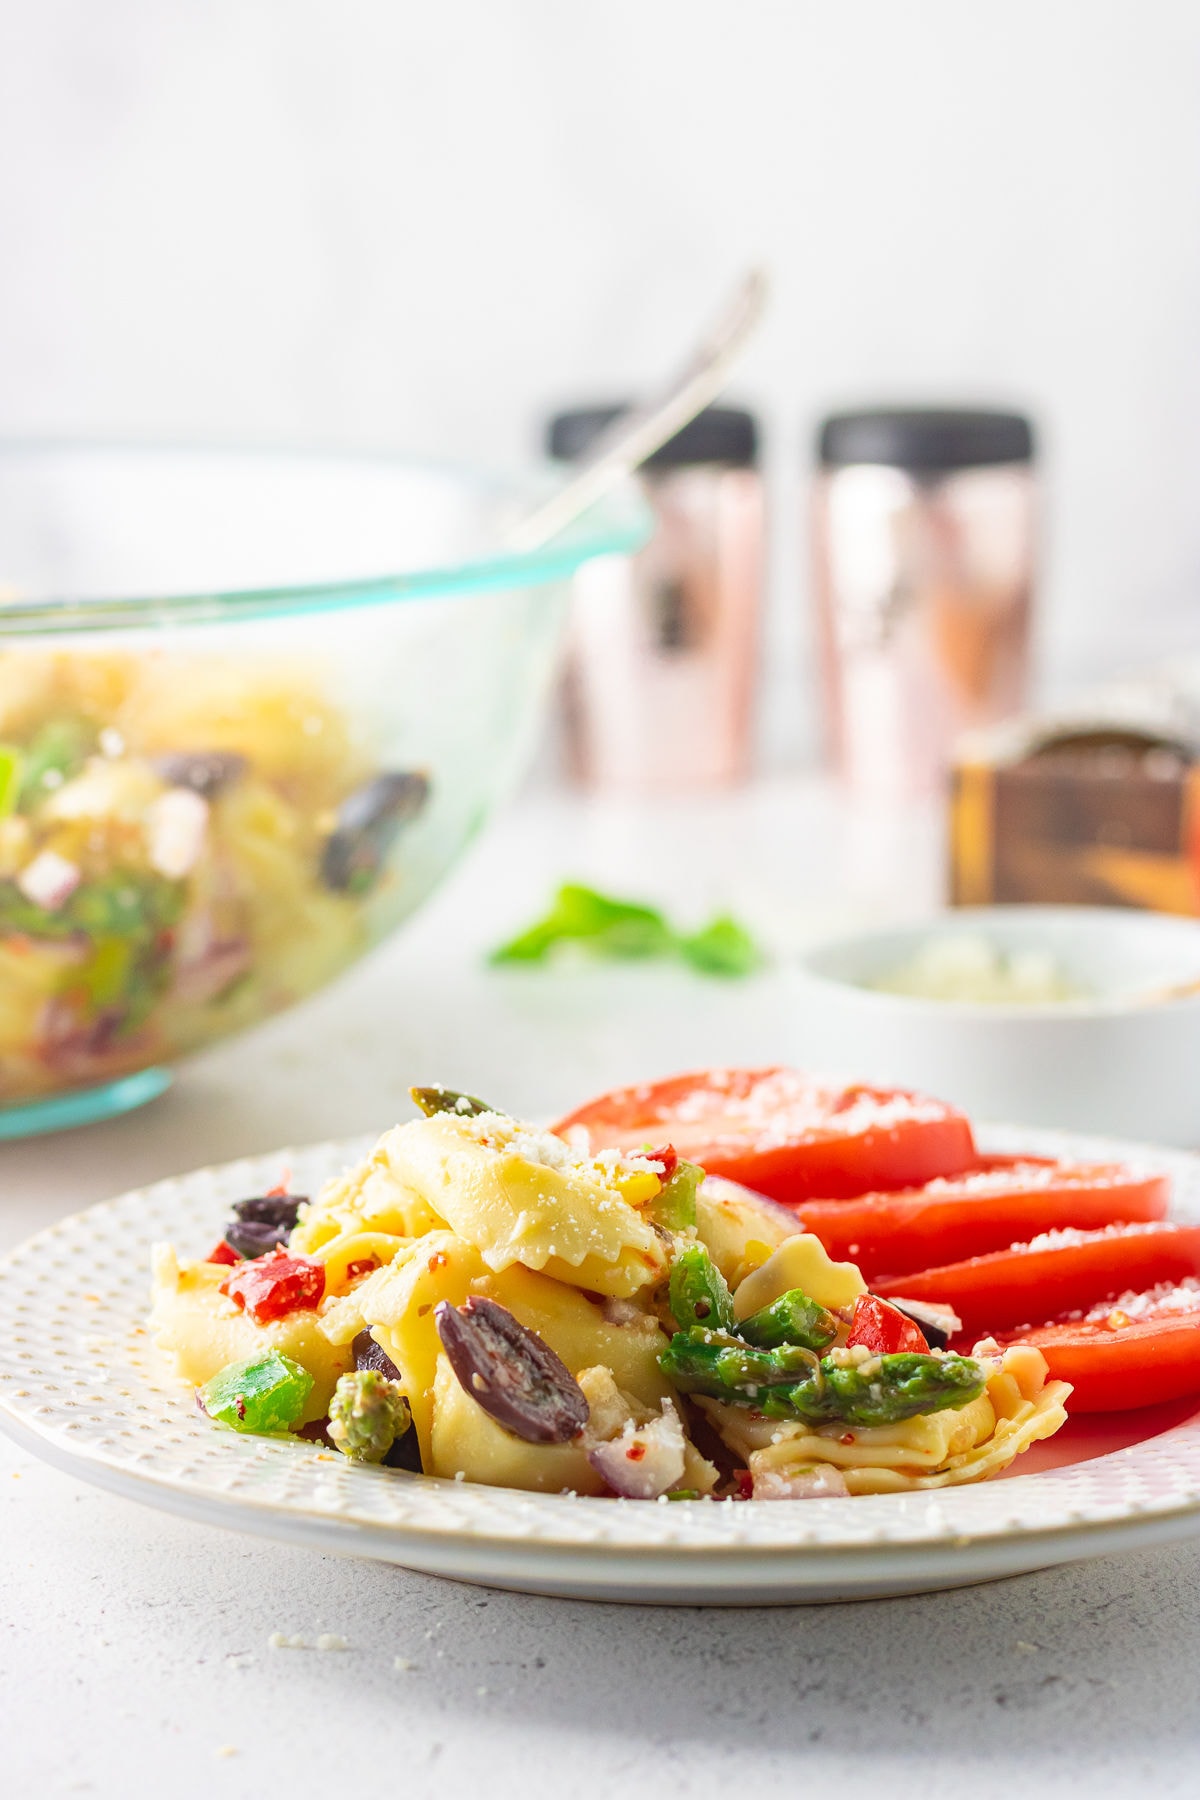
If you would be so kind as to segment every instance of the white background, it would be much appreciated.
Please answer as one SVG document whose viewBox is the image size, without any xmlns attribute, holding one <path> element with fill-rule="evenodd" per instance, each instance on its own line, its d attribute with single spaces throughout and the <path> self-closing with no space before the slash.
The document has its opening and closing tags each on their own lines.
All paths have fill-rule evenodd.
<svg viewBox="0 0 1200 1800">
<path fill-rule="evenodd" d="M 801 492 L 816 417 L 837 403 L 893 399 L 1013 402 L 1031 408 L 1041 427 L 1049 501 L 1043 635 L 1057 681 L 1200 642 L 1200 7 L 1185 0 L 1013 0 L 1002 7 L 931 0 L 435 0 L 0 0 L 0 430 L 348 443 L 513 463 L 531 454 L 545 407 L 626 390 L 659 372 L 747 260 L 764 259 L 775 279 L 773 309 L 737 383 L 768 427 L 775 524 L 768 714 L 777 755 L 808 742 Z"/>
</svg>

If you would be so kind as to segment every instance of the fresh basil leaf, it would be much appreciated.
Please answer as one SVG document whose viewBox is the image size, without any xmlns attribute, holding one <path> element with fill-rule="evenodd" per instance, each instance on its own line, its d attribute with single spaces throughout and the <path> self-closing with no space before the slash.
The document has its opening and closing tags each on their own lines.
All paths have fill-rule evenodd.
<svg viewBox="0 0 1200 1800">
<path fill-rule="evenodd" d="M 683 957 L 696 969 L 706 974 L 737 978 L 750 974 L 761 965 L 763 958 L 758 946 L 745 928 L 729 915 L 720 915 L 700 932 L 678 938 L 678 948 Z"/>
<path fill-rule="evenodd" d="M 546 916 L 494 950 L 488 958 L 494 964 L 543 963 L 562 945 L 575 943 L 600 959 L 627 960 L 677 956 L 701 973 L 725 977 L 744 976 L 760 966 L 764 957 L 748 931 L 729 915 L 720 915 L 697 933 L 678 934 L 660 911 L 641 903 L 611 896 L 577 882 L 561 885 Z"/>
</svg>

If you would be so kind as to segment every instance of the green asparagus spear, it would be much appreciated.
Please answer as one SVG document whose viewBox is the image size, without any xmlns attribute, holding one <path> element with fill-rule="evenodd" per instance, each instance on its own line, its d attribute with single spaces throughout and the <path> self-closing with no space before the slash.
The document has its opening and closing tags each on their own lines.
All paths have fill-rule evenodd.
<svg viewBox="0 0 1200 1800">
<path fill-rule="evenodd" d="M 374 1369 L 367 1367 L 345 1373 L 339 1380 L 330 1404 L 328 1434 L 339 1450 L 348 1457 L 363 1462 L 381 1462 L 395 1440 L 406 1432 L 411 1422 L 411 1414 L 407 1401 L 396 1383 Z"/>
<path fill-rule="evenodd" d="M 703 1327 L 703 1334 L 732 1331 L 735 1321 L 733 1302 L 729 1288 L 703 1245 L 695 1244 L 682 1251 L 672 1265 L 669 1286 L 669 1306 L 677 1324 L 684 1333 L 695 1327 Z"/>
<path fill-rule="evenodd" d="M 653 1222 L 668 1231 L 677 1232 L 696 1226 L 696 1192 L 705 1172 L 696 1165 L 680 1160 L 674 1172 L 648 1210 Z"/>
<path fill-rule="evenodd" d="M 732 1405 L 754 1408 L 768 1417 L 819 1424 L 833 1421 L 862 1426 L 894 1423 L 920 1414 L 964 1406 L 983 1392 L 985 1373 L 979 1364 L 968 1358 L 904 1353 L 885 1355 L 863 1365 L 845 1364 L 826 1356 L 818 1365 L 808 1352 L 809 1372 L 798 1377 L 788 1374 L 788 1365 L 807 1353 L 787 1345 L 771 1351 L 746 1351 L 741 1364 L 722 1343 L 706 1347 L 701 1333 L 676 1334 L 659 1359 L 663 1370 L 683 1391 L 702 1393 Z"/>
<path fill-rule="evenodd" d="M 817 1360 L 812 1352 L 798 1346 L 785 1345 L 772 1350 L 758 1349 L 722 1330 L 694 1326 L 674 1335 L 658 1360 L 664 1372 L 681 1390 L 713 1394 L 721 1399 L 737 1393 L 737 1404 L 756 1404 L 759 1394 L 772 1385 L 793 1383 L 813 1370 Z"/>
<path fill-rule="evenodd" d="M 815 1351 L 824 1351 L 836 1340 L 839 1322 L 834 1314 L 811 1299 L 801 1289 L 793 1289 L 745 1319 L 737 1327 L 738 1333 L 755 1346 L 771 1349 L 786 1344 L 800 1345 Z"/>
<path fill-rule="evenodd" d="M 410 1096 L 418 1107 L 427 1117 L 442 1113 L 450 1113 L 462 1117 L 472 1117 L 498 1110 L 482 1100 L 438 1085 L 410 1088 Z"/>
<path fill-rule="evenodd" d="M 896 1353 L 879 1357 L 880 1369 L 870 1377 L 854 1366 L 841 1367 L 824 1358 L 821 1365 L 822 1384 L 818 1394 L 815 1382 L 797 1384 L 791 1389 L 777 1388 L 765 1395 L 761 1409 L 770 1416 L 841 1421 L 851 1425 L 868 1426 L 895 1423 L 916 1415 L 963 1407 L 984 1391 L 985 1371 L 972 1359 L 954 1355 L 938 1357 L 915 1353 Z"/>
</svg>

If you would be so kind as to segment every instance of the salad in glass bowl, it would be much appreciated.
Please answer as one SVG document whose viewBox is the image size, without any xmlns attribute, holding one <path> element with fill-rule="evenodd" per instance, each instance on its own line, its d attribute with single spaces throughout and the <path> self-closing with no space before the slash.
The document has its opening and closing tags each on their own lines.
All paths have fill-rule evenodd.
<svg viewBox="0 0 1200 1800">
<path fill-rule="evenodd" d="M 159 1092 L 171 1060 L 286 1007 L 331 979 L 415 909 L 454 860 L 522 763 L 553 663 L 569 574 L 586 558 L 637 544 L 645 521 L 634 503 L 619 499 L 540 551 L 518 557 L 499 551 L 502 518 L 532 496 L 536 486 L 384 461 L 227 453 L 43 447 L 0 451 L 0 1136 L 102 1116 Z"/>
</svg>

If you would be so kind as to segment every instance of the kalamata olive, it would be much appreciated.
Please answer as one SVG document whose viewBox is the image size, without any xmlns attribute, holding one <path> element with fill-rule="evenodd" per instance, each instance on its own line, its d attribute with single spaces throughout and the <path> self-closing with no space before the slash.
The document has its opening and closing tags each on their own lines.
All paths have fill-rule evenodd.
<svg viewBox="0 0 1200 1800">
<path fill-rule="evenodd" d="M 392 1469 L 400 1469 L 420 1475 L 423 1471 L 418 1434 L 411 1424 L 409 1428 L 402 1436 L 395 1439 L 391 1447 L 383 1459 L 383 1466 Z"/>
<path fill-rule="evenodd" d="M 290 1234 L 289 1228 L 270 1224 L 232 1220 L 226 1226 L 223 1233 L 224 1241 L 234 1249 L 240 1257 L 251 1260 L 266 1254 L 280 1245 L 285 1245 Z"/>
<path fill-rule="evenodd" d="M 521 1439 L 534 1443 L 565 1443 L 582 1431 L 589 1417 L 589 1406 L 581 1388 L 555 1352 L 535 1333 L 522 1325 L 508 1309 L 489 1299 L 471 1295 L 461 1308 L 443 1300 L 435 1310 L 436 1327 L 454 1373 L 461 1386 L 499 1425 Z"/>
<path fill-rule="evenodd" d="M 194 752 L 184 751 L 166 753 L 152 759 L 152 765 L 158 774 L 172 786 L 190 789 L 205 798 L 211 798 L 241 777 L 248 766 L 246 757 L 236 752 L 214 750 Z"/>
<path fill-rule="evenodd" d="M 307 1203 L 307 1196 L 288 1194 L 272 1194 L 244 1199 L 233 1204 L 233 1212 L 239 1220 L 261 1224 L 279 1225 L 290 1231 L 296 1225 L 300 1206 Z"/>
<path fill-rule="evenodd" d="M 369 1330 L 364 1328 L 353 1340 L 352 1347 L 355 1369 L 373 1369 L 389 1380 L 400 1381 L 400 1371 Z M 395 1440 L 383 1460 L 383 1466 L 420 1474 L 422 1469 L 418 1436 L 411 1424 L 409 1429 Z"/>
<path fill-rule="evenodd" d="M 355 1370 L 372 1369 L 390 1380 L 400 1381 L 400 1371 L 384 1349 L 376 1340 L 369 1329 L 364 1329 L 355 1336 L 352 1343 Z"/>
<path fill-rule="evenodd" d="M 445 1088 L 439 1085 L 425 1087 L 411 1087 L 409 1091 L 412 1099 L 421 1111 L 428 1117 L 441 1113 L 448 1113 L 462 1117 L 473 1117 L 498 1110 L 476 1097 Z"/>
<path fill-rule="evenodd" d="M 243 1258 L 252 1259 L 268 1253 L 278 1245 L 285 1244 L 297 1221 L 299 1207 L 307 1197 L 294 1195 L 268 1195 L 241 1200 L 233 1205 L 234 1218 L 227 1224 L 223 1234 L 225 1241 Z"/>
<path fill-rule="evenodd" d="M 418 770 L 379 774 L 349 795 L 338 809 L 335 826 L 325 843 L 320 872 L 326 886 L 336 891 L 365 892 L 379 876 L 392 844 L 402 826 L 417 816 L 426 804 L 430 786 L 428 777 Z"/>
</svg>

